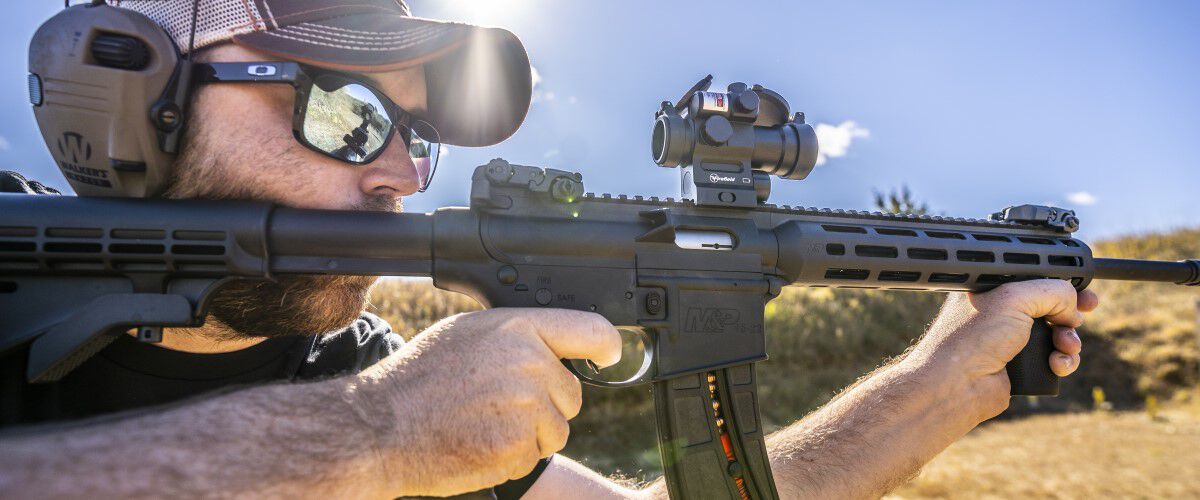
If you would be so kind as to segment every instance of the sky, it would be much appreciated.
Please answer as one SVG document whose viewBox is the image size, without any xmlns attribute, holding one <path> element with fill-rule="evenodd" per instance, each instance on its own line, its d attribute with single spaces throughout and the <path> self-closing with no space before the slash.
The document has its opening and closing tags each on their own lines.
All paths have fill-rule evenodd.
<svg viewBox="0 0 1200 500">
<path fill-rule="evenodd" d="M 665 196 L 678 196 L 678 171 L 653 164 L 649 144 L 653 114 L 662 100 L 674 100 L 705 74 L 715 75 L 714 89 L 736 81 L 761 84 L 780 93 L 818 129 L 824 160 L 805 181 L 773 180 L 772 203 L 854 209 L 871 208 L 873 190 L 887 191 L 906 185 L 938 214 L 979 217 L 1013 204 L 1042 203 L 1076 209 L 1083 222 L 1079 235 L 1087 239 L 1200 225 L 1200 91 L 1200 3 L 1079 1 L 931 2 L 767 2 L 647 1 L 569 2 L 549 0 L 410 0 L 415 15 L 504 27 L 521 37 L 536 69 L 535 98 L 525 124 L 510 140 L 489 148 L 448 148 L 430 191 L 406 199 L 407 210 L 429 211 L 441 206 L 466 204 L 470 172 L 492 158 L 582 172 L 586 191 Z M 36 129 L 25 91 L 27 44 L 35 28 L 62 5 L 57 1 L 13 2 L 0 24 L 0 166 L 65 188 Z"/>
</svg>

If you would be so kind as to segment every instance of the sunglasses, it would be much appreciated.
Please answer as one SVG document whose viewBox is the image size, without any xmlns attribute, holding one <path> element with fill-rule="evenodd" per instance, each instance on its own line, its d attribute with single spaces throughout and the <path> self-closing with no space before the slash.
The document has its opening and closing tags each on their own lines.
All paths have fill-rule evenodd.
<svg viewBox="0 0 1200 500">
<path fill-rule="evenodd" d="M 368 164 L 380 156 L 396 134 L 406 146 L 419 177 L 419 192 L 424 192 L 428 187 L 436 170 L 440 141 L 437 131 L 431 124 L 415 117 L 398 106 L 381 91 L 351 75 L 304 66 L 293 62 L 233 62 L 196 64 L 197 83 L 254 82 L 291 84 L 295 89 L 292 126 L 295 139 L 306 147 L 327 156 L 355 165 Z"/>
</svg>

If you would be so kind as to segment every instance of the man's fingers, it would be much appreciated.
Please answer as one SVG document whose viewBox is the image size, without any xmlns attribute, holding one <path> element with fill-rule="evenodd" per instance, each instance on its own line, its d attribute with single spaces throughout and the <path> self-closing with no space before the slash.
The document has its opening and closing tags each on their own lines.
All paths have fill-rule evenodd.
<svg viewBox="0 0 1200 500">
<path fill-rule="evenodd" d="M 532 426 L 535 439 L 531 440 L 527 438 L 527 434 L 522 433 L 523 438 L 513 442 L 513 447 L 509 455 L 502 457 L 507 466 L 507 480 L 514 480 L 527 476 L 536 467 L 538 458 L 542 456 L 542 430 L 544 418 L 534 418 L 521 421 L 526 425 Z"/>
<path fill-rule="evenodd" d="M 1052 371 L 1057 375 L 1061 377 L 1066 377 L 1075 371 L 1078 367 L 1080 362 L 1080 358 L 1079 354 L 1067 354 L 1060 352 L 1055 352 L 1050 355 L 1049 363 Z"/>
<path fill-rule="evenodd" d="M 569 425 L 566 419 L 553 416 L 539 423 L 537 430 L 537 439 L 538 453 L 540 458 L 547 458 L 565 447 L 569 436 Z"/>
<path fill-rule="evenodd" d="M 1057 351 L 1070 355 L 1075 355 L 1080 353 L 1081 349 L 1081 341 L 1076 330 L 1072 328 L 1059 326 L 1053 326 L 1053 345 Z"/>
<path fill-rule="evenodd" d="M 532 323 L 540 337 L 559 359 L 590 359 L 601 367 L 611 366 L 621 359 L 622 343 L 620 334 L 606 319 L 595 313 L 562 309 L 522 309 L 513 311 L 518 314 L 528 314 L 527 319 Z"/>
<path fill-rule="evenodd" d="M 582 390 L 580 381 L 561 364 L 555 362 L 555 366 L 551 367 L 550 372 L 546 381 L 552 402 L 565 419 L 572 419 L 579 414 L 582 403 Z"/>
<path fill-rule="evenodd" d="M 991 293 L 999 292 L 998 300 L 1033 318 L 1043 318 L 1056 325 L 1074 328 L 1080 326 L 1084 320 L 1082 314 L 1077 308 L 1078 293 L 1068 282 L 1056 279 L 1041 279 L 1004 284 Z"/>
<path fill-rule="evenodd" d="M 1099 304 L 1099 299 L 1098 295 L 1090 290 L 1085 290 L 1078 293 L 1077 305 L 1077 309 L 1082 312 L 1092 312 Z"/>
</svg>

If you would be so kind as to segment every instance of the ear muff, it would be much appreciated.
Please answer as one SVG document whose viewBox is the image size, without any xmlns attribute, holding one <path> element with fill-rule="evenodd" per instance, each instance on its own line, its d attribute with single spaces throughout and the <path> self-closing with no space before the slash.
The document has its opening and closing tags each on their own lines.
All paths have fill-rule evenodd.
<svg viewBox="0 0 1200 500">
<path fill-rule="evenodd" d="M 68 7 L 41 25 L 30 42 L 29 75 L 30 98 L 41 133 L 56 163 L 79 196 L 149 197 L 159 195 L 167 186 L 182 133 L 191 66 L 181 58 L 173 41 L 163 29 L 141 13 L 100 4 L 85 4 Z"/>
</svg>

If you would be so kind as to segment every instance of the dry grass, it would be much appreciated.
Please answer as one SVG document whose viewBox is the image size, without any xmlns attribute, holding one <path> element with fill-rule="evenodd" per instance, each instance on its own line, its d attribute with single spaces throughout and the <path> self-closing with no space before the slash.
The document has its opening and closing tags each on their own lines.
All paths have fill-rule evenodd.
<svg viewBox="0 0 1200 500">
<path fill-rule="evenodd" d="M 429 279 L 383 279 L 371 290 L 369 310 L 389 322 L 394 331 L 408 339 L 443 318 L 462 312 L 480 310 L 481 306 L 474 300 L 464 295 L 435 288 Z"/>
<path fill-rule="evenodd" d="M 1015 498 L 1093 499 L 1098 498 L 1198 498 L 1200 492 L 1200 411 L 1178 409 L 1162 414 L 1153 422 L 1142 412 L 1090 413 L 1035 416 L 1019 420 L 992 423 L 979 428 L 935 458 L 916 479 L 893 493 L 889 498 L 960 498 L 964 499 Z"/>
<path fill-rule="evenodd" d="M 1102 297 L 1102 307 L 1092 314 L 1084 328 L 1112 343 L 1120 362 L 1127 364 L 1137 392 L 1168 397 L 1179 388 L 1200 385 L 1200 339 L 1197 335 L 1197 320 L 1200 315 L 1200 287 L 1185 287 L 1168 284 L 1121 282 L 1096 282 L 1092 287 Z M 1176 260 L 1196 257 L 1200 252 L 1200 229 L 1183 229 L 1165 233 L 1150 233 L 1095 243 L 1094 252 L 1097 256 L 1106 257 Z"/>
</svg>

